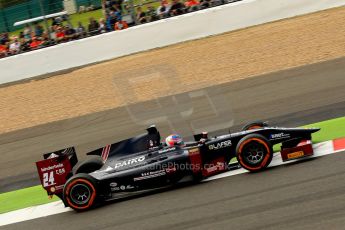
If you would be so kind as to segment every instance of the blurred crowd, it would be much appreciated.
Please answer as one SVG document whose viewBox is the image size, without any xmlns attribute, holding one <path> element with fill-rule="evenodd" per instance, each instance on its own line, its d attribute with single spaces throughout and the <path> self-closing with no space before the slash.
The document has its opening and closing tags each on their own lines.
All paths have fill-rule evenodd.
<svg viewBox="0 0 345 230">
<path fill-rule="evenodd" d="M 88 24 L 84 25 L 80 22 L 74 27 L 69 23 L 68 16 L 54 18 L 49 26 L 49 32 L 44 29 L 40 22 L 32 25 L 26 25 L 23 30 L 16 36 L 9 36 L 9 32 L 0 34 L 0 58 L 38 49 L 57 44 L 100 34 L 117 30 L 122 30 L 135 25 L 142 24 L 183 14 L 223 4 L 228 3 L 223 0 L 185 0 L 184 2 L 180 0 L 162 0 L 157 8 L 152 4 L 148 4 L 145 11 L 141 6 L 135 7 L 135 13 L 130 21 L 123 19 L 124 12 L 131 12 L 131 7 L 128 0 L 106 0 L 106 6 L 105 17 L 98 20 L 90 17 Z"/>
</svg>

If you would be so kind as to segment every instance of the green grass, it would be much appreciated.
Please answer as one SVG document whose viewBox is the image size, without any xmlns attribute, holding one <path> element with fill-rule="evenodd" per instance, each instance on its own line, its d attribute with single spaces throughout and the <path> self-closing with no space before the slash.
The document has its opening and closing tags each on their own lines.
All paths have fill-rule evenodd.
<svg viewBox="0 0 345 230">
<path fill-rule="evenodd" d="M 342 118 L 338 118 L 334 119 L 307 125 L 301 127 L 308 128 L 313 128 L 311 127 L 321 128 L 320 132 L 313 133 L 312 136 L 313 143 L 317 143 L 325 141 L 330 140 L 336 139 L 341 137 L 345 137 L 345 117 L 340 117 Z M 280 151 L 280 148 L 281 144 L 278 144 L 273 147 L 274 152 L 276 152 Z"/>
<path fill-rule="evenodd" d="M 73 27 L 77 27 L 78 23 L 78 22 L 82 22 L 83 26 L 87 28 L 87 26 L 91 17 L 97 20 L 97 22 L 100 18 L 104 18 L 103 14 L 102 9 L 97 9 L 99 10 L 96 10 L 79 14 L 80 13 L 71 14 L 70 17 L 70 23 L 71 23 Z M 158 0 L 157 2 L 151 1 L 135 0 L 133 1 L 135 6 L 142 6 L 143 11 L 146 11 L 148 5 L 152 5 L 155 9 L 161 4 Z M 23 31 L 23 29 L 19 29 L 17 30 L 9 33 L 11 37 L 12 36 L 18 36 L 21 31 Z M 45 29 L 45 25 L 43 21 L 38 24 L 42 25 Z M 49 27 L 50 26 L 52 22 L 49 18 L 48 23 Z M 124 12 L 125 15 L 129 12 Z M 62 23 L 65 25 L 66 23 L 67 22 Z"/>
<path fill-rule="evenodd" d="M 75 28 L 78 24 L 78 22 L 81 22 L 86 28 L 89 22 L 89 18 L 91 18 L 91 17 L 97 20 L 104 17 L 102 11 L 103 10 L 97 10 L 93 11 L 79 14 L 76 14 L 70 15 L 70 21 L 71 23 Z"/>
<path fill-rule="evenodd" d="M 32 206 L 37 205 L 43 204 L 58 200 L 56 197 L 51 200 L 48 199 L 45 190 L 40 186 L 36 186 L 28 188 L 19 190 L 0 194 L 0 213 L 3 213 Z M 318 127 L 322 130 L 313 134 L 313 143 L 321 142 L 338 138 L 345 137 L 345 117 L 340 118 L 334 119 L 317 123 L 304 126 L 302 127 Z M 280 150 L 279 144 L 273 147 L 276 152 Z"/>
<path fill-rule="evenodd" d="M 80 13 L 71 14 L 70 17 L 70 22 L 74 28 L 75 27 L 79 24 L 77 23 L 80 22 L 87 28 L 87 26 L 91 17 L 97 20 L 97 22 L 100 18 L 104 18 L 103 14 L 102 9 L 97 9 L 99 10 L 96 10 L 79 14 Z M 148 6 L 152 5 L 156 10 L 159 5 L 160 7 L 160 2 L 158 1 L 156 2 L 152 1 L 138 0 L 134 0 L 133 2 L 135 6 L 142 6 L 143 11 L 146 11 Z M 23 29 L 19 29 L 17 30 L 9 33 L 11 37 L 12 36 L 18 36 L 21 31 L 23 31 Z M 39 24 L 43 26 L 45 29 L 45 25 L 43 21 L 39 23 Z M 52 22 L 49 18 L 48 23 L 49 27 L 50 26 Z M 128 12 L 124 11 L 124 14 L 128 14 Z M 66 23 L 67 22 L 62 23 L 65 25 Z"/>
<path fill-rule="evenodd" d="M 78 14 L 78 13 L 70 15 L 70 23 L 71 23 L 73 27 L 77 27 L 79 21 L 80 22 L 81 22 L 86 29 L 87 27 L 89 22 L 89 18 L 93 17 L 95 19 L 98 21 L 99 19 L 104 17 L 101 9 L 97 10 L 84 13 Z M 18 36 L 21 31 L 23 31 L 23 29 L 20 29 L 12 32 L 10 32 L 10 36 Z M 44 22 L 40 22 L 39 24 L 43 26 L 44 29 L 45 27 L 45 26 Z M 51 20 L 48 20 L 48 25 L 50 26 L 52 22 Z M 67 22 L 65 22 L 62 24 L 67 24 Z"/>
<path fill-rule="evenodd" d="M 47 203 L 58 200 L 57 196 L 50 200 L 47 197 L 47 192 L 41 187 L 43 186 L 33 186 L 35 187 L 31 187 L 10 192 L 0 194 L 0 213 L 3 213 L 28 207 Z"/>
<path fill-rule="evenodd" d="M 302 126 L 308 128 L 315 127 L 321 128 L 321 130 L 320 131 L 313 134 L 313 142 L 315 143 L 324 141 L 329 140 L 345 137 L 345 117 L 340 117 L 342 118 L 338 118 L 321 122 L 304 126 Z"/>
</svg>

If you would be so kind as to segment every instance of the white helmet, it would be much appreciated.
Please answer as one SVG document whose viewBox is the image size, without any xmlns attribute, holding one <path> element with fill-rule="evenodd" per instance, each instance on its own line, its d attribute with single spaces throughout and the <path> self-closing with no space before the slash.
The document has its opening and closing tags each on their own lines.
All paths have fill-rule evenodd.
<svg viewBox="0 0 345 230">
<path fill-rule="evenodd" d="M 183 145 L 184 144 L 183 140 L 181 136 L 177 134 L 172 134 L 168 136 L 165 141 L 166 141 L 167 146 L 171 147 L 179 145 Z"/>
</svg>

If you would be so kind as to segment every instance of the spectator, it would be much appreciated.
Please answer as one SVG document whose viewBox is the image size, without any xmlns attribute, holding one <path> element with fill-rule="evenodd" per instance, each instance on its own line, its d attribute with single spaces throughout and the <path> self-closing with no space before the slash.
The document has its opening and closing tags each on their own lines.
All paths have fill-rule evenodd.
<svg viewBox="0 0 345 230">
<path fill-rule="evenodd" d="M 146 23 L 147 21 L 146 17 L 146 13 L 142 11 L 142 9 L 143 8 L 139 7 L 137 9 L 137 16 L 136 14 L 137 18 L 137 22 L 140 24 Z"/>
<path fill-rule="evenodd" d="M 62 22 L 62 18 L 60 17 L 56 17 L 52 19 L 52 26 L 61 26 Z"/>
<path fill-rule="evenodd" d="M 21 51 L 23 52 L 30 51 L 31 50 L 30 46 L 31 40 L 26 40 L 25 38 L 21 44 Z"/>
<path fill-rule="evenodd" d="M 36 37 L 33 37 L 31 42 L 30 45 L 31 50 L 33 50 L 41 48 L 41 46 L 43 42 Z"/>
<path fill-rule="evenodd" d="M 0 34 L 0 56 L 2 57 L 12 55 L 50 45 L 85 37 L 89 34 L 94 35 L 115 30 L 120 30 L 128 28 L 128 25 L 126 21 L 122 20 L 122 9 L 124 9 L 131 13 L 131 7 L 126 8 L 130 0 L 106 0 L 106 20 L 100 19 L 99 21 L 92 18 L 88 19 L 90 21 L 86 29 L 79 21 L 77 28 L 70 26 L 62 26 L 63 21 L 67 21 L 67 16 L 57 17 L 52 20 L 52 25 L 49 31 L 51 32 L 50 37 L 40 23 L 35 23 L 33 27 L 27 24 L 24 29 L 20 33 L 17 38 L 10 39 L 8 33 Z M 156 10 L 152 5 L 148 5 L 145 13 L 141 7 L 137 7 L 137 16 L 135 20 L 138 24 L 149 22 L 172 16 L 179 15 L 184 13 L 214 6 L 219 2 L 224 3 L 224 0 L 184 0 L 185 4 L 180 0 L 172 0 L 170 5 L 167 0 L 161 0 L 160 5 Z M 131 18 L 130 23 L 134 22 Z"/>
<path fill-rule="evenodd" d="M 10 54 L 13 55 L 20 53 L 21 47 L 21 45 L 17 38 L 14 38 L 12 42 L 10 43 L 9 50 Z"/>
<path fill-rule="evenodd" d="M 157 12 L 152 5 L 149 5 L 148 8 L 147 13 L 146 11 L 148 21 L 150 22 L 158 20 L 159 18 L 157 14 Z"/>
<path fill-rule="evenodd" d="M 35 31 L 34 32 L 36 37 L 42 37 L 42 35 L 44 31 L 43 27 L 41 25 L 37 24 L 36 24 L 34 28 L 35 28 Z"/>
<path fill-rule="evenodd" d="M 3 33 L 2 35 L 1 33 L 0 43 L 3 45 L 5 45 L 9 43 L 10 41 L 9 34 L 7 33 Z"/>
<path fill-rule="evenodd" d="M 66 41 L 70 41 L 76 38 L 77 37 L 76 30 L 72 27 L 68 25 L 66 25 L 65 28 L 64 32 L 65 36 L 65 39 Z"/>
<path fill-rule="evenodd" d="M 84 26 L 83 26 L 81 22 L 78 22 L 78 27 L 76 29 L 76 34 L 78 38 L 82 38 L 86 37 L 86 30 Z"/>
<path fill-rule="evenodd" d="M 88 31 L 89 35 L 94 36 L 92 35 L 97 35 L 99 32 L 99 25 L 97 21 L 93 18 L 90 18 L 89 20 Z"/>
<path fill-rule="evenodd" d="M 30 26 L 28 25 L 26 25 L 23 31 L 24 37 L 26 40 L 30 40 L 31 39 L 31 35 L 32 31 Z"/>
<path fill-rule="evenodd" d="M 112 31 L 115 29 L 113 28 L 115 23 L 116 23 L 117 19 L 114 13 L 113 12 L 112 10 L 111 12 L 107 13 L 106 20 L 106 30 L 108 31 Z"/>
<path fill-rule="evenodd" d="M 99 33 L 103 33 L 107 32 L 105 21 L 102 17 L 100 20 L 99 18 L 99 26 L 98 31 L 99 29 Z"/>
<path fill-rule="evenodd" d="M 61 16 L 61 21 L 68 21 L 69 19 L 69 14 L 65 14 Z"/>
<path fill-rule="evenodd" d="M 186 10 L 189 12 L 193 12 L 194 11 L 199 10 L 199 8 L 200 2 L 197 0 L 187 0 L 185 3 Z"/>
<path fill-rule="evenodd" d="M 4 33 L 1 33 L 0 36 L 0 44 L 4 44 L 5 42 L 4 40 L 3 42 L 4 37 Z"/>
<path fill-rule="evenodd" d="M 111 3 L 113 2 L 110 0 L 106 0 L 105 3 L 105 8 L 107 8 L 107 9 L 111 7 L 113 5 Z"/>
<path fill-rule="evenodd" d="M 60 43 L 64 41 L 65 39 L 65 33 L 62 27 L 60 26 L 58 27 L 57 27 L 55 35 L 56 37 L 57 42 Z"/>
<path fill-rule="evenodd" d="M 201 9 L 203 9 L 211 7 L 211 0 L 201 0 L 200 3 Z"/>
<path fill-rule="evenodd" d="M 168 3 L 167 0 L 162 0 L 159 7 L 157 9 L 157 14 L 159 18 L 160 19 L 168 17 L 170 8 L 171 7 Z"/>
<path fill-rule="evenodd" d="M 114 17 L 115 15 L 116 20 L 122 20 L 121 8 L 120 10 L 121 7 L 115 6 L 115 8 L 113 12 L 114 12 Z"/>
<path fill-rule="evenodd" d="M 44 31 L 42 35 L 41 40 L 42 42 L 41 47 L 48 46 L 52 44 L 53 44 L 52 41 L 49 37 L 48 32 Z"/>
<path fill-rule="evenodd" d="M 5 57 L 8 55 L 7 45 L 3 44 L 0 44 L 0 58 Z"/>
<path fill-rule="evenodd" d="M 122 10 L 121 9 L 122 3 L 123 5 L 123 0 L 112 0 L 114 1 L 109 1 L 111 2 L 110 5 L 109 9 L 114 11 L 119 10 L 120 14 Z"/>
<path fill-rule="evenodd" d="M 183 14 L 185 12 L 184 5 L 178 0 L 172 0 L 172 4 L 170 9 L 169 11 L 169 15 L 171 16 L 175 16 Z"/>
<path fill-rule="evenodd" d="M 129 13 L 131 12 L 131 6 L 127 3 L 129 3 L 129 0 L 125 0 L 123 6 L 123 7 L 125 10 L 126 11 Z"/>
<path fill-rule="evenodd" d="M 50 29 L 50 38 L 55 41 L 56 41 L 57 38 L 56 37 L 57 30 L 58 26 L 51 26 Z"/>
<path fill-rule="evenodd" d="M 23 31 L 21 31 L 18 36 L 18 39 L 22 42 L 23 39 L 24 41 L 24 35 Z"/>
<path fill-rule="evenodd" d="M 118 21 L 115 23 L 115 27 L 114 25 L 116 31 L 119 30 L 127 29 L 128 27 L 128 25 L 126 21 L 120 20 L 121 21 Z"/>
</svg>

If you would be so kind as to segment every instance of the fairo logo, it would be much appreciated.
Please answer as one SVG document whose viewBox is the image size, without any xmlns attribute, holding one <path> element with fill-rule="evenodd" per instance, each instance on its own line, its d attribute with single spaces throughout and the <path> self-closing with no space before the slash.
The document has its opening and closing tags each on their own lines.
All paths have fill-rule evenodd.
<svg viewBox="0 0 345 230">
<path fill-rule="evenodd" d="M 227 147 L 231 146 L 232 144 L 231 140 L 226 140 L 228 141 L 224 141 L 216 144 L 209 145 L 209 150 L 216 150 Z"/>
<path fill-rule="evenodd" d="M 276 139 L 287 138 L 291 135 L 288 134 L 280 133 L 276 134 L 271 134 L 270 139 Z"/>
<path fill-rule="evenodd" d="M 121 162 L 117 163 L 116 163 L 114 168 L 116 169 L 117 168 L 126 166 L 137 163 L 141 162 L 145 160 L 145 156 L 141 156 L 139 157 L 138 157 Z"/>
</svg>

